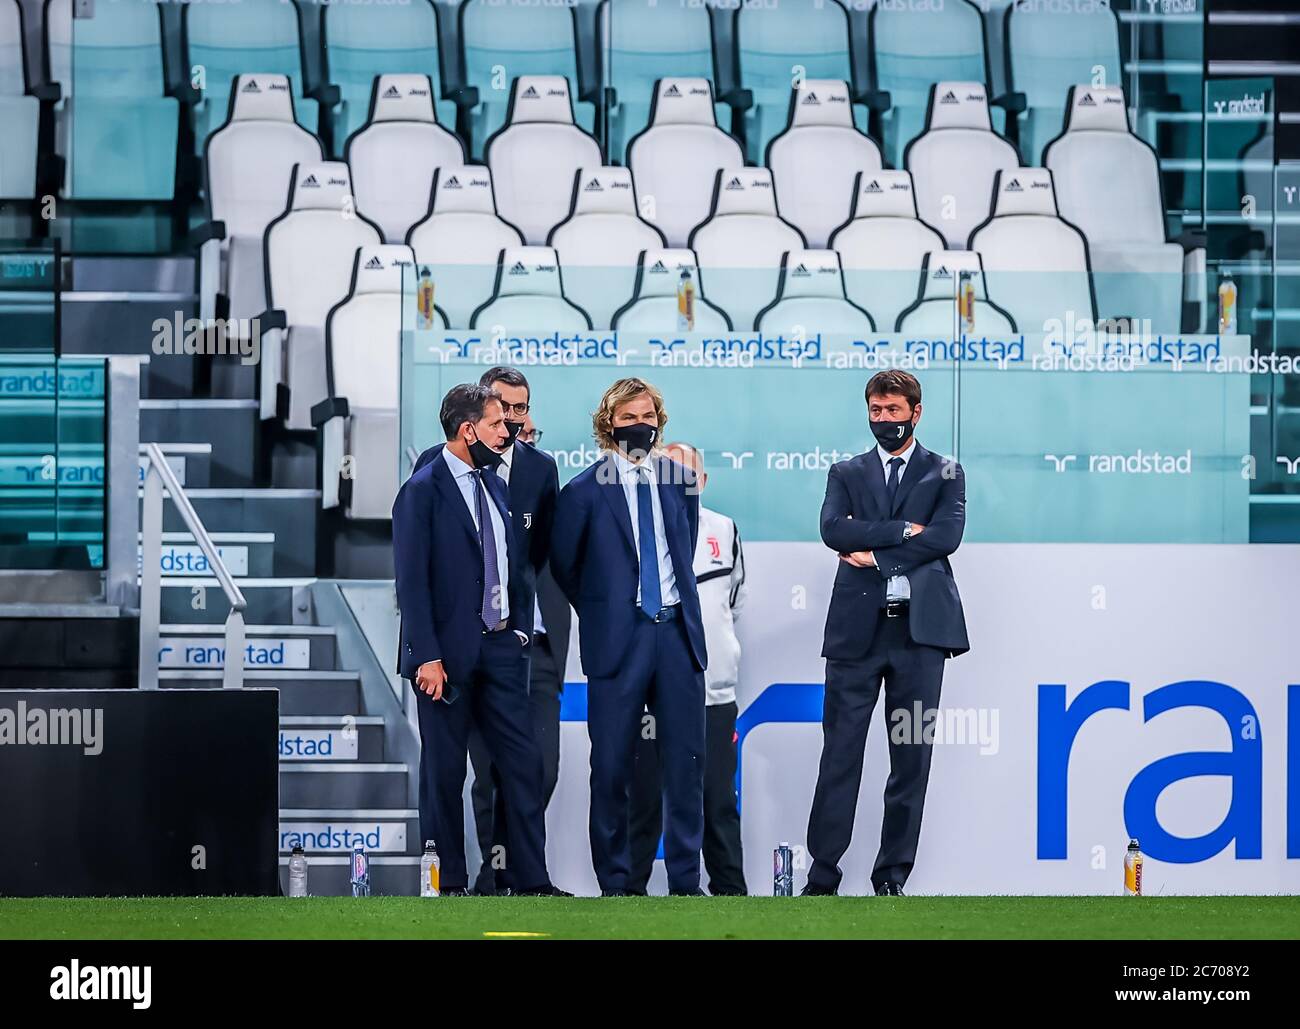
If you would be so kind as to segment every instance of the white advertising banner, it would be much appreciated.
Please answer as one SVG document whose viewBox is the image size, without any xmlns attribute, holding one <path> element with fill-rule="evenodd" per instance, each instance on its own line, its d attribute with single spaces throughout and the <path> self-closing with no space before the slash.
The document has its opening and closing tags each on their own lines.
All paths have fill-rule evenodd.
<svg viewBox="0 0 1300 1029">
<path fill-rule="evenodd" d="M 1145 854 L 1144 894 L 1293 893 L 1300 891 L 1300 652 L 1296 650 L 1300 547 L 1256 545 L 969 544 L 952 561 L 965 608 L 972 650 L 947 663 L 940 710 L 932 720 L 935 748 L 918 856 L 907 890 L 924 894 L 1119 894 L 1125 845 L 1136 836 Z M 795 849 L 797 891 L 807 876 L 807 823 L 821 749 L 822 630 L 836 558 L 818 543 L 754 543 L 746 546 L 750 596 L 738 626 L 742 645 L 739 730 L 745 871 L 751 893 L 770 893 L 773 846 L 786 841 Z M 560 783 L 548 813 L 548 848 L 555 882 L 583 893 L 597 893 L 586 835 L 589 750 L 584 723 L 563 724 Z M 888 756 L 883 691 L 870 733 L 852 846 L 842 862 L 842 893 L 866 893 L 879 838 Z M 568 679 L 581 679 L 575 638 Z M 661 863 L 650 887 L 664 885 Z"/>
</svg>

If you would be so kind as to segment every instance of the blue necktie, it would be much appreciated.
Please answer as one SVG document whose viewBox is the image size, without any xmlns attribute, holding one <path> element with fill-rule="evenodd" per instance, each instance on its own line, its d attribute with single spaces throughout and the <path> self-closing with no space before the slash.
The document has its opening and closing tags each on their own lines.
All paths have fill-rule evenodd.
<svg viewBox="0 0 1300 1029">
<path fill-rule="evenodd" d="M 652 618 L 656 617 L 662 606 L 656 538 L 654 526 L 651 488 L 646 470 L 641 468 L 637 470 L 637 507 L 639 547 L 640 593 L 640 607 Z"/>
<path fill-rule="evenodd" d="M 889 462 L 890 469 L 887 479 L 886 487 L 888 500 L 891 513 L 894 505 L 901 477 L 900 470 L 905 462 L 902 457 L 893 457 Z"/>
<path fill-rule="evenodd" d="M 494 629 L 502 621 L 501 584 L 498 569 L 496 541 L 489 506 L 492 502 L 487 495 L 487 488 L 483 480 L 483 469 L 475 469 L 473 473 L 475 478 L 475 497 L 479 526 L 479 535 L 483 557 L 484 587 L 481 608 L 481 618 L 487 629 Z"/>
</svg>

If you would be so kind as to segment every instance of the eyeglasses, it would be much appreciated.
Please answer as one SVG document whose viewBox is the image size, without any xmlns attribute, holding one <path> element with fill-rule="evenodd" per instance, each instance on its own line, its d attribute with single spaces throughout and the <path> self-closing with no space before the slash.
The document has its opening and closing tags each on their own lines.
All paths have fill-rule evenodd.
<svg viewBox="0 0 1300 1029">
<path fill-rule="evenodd" d="M 508 415 L 512 413 L 516 415 L 521 419 L 528 414 L 531 405 L 527 402 L 512 404 L 508 404 L 503 402 L 504 413 Z"/>
<path fill-rule="evenodd" d="M 523 442 L 535 445 L 540 442 L 544 431 L 540 429 L 534 429 L 532 430 L 521 430 L 519 437 Z"/>
</svg>

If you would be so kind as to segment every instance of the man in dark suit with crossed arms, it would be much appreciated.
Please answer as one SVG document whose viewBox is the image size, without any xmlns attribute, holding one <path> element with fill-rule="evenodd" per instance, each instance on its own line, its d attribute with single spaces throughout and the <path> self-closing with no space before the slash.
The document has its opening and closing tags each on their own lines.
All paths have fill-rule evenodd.
<svg viewBox="0 0 1300 1029">
<path fill-rule="evenodd" d="M 505 483 L 492 471 L 509 439 L 500 395 L 484 385 L 458 385 L 448 392 L 439 411 L 447 446 L 404 484 L 393 506 L 393 531 L 397 597 L 401 613 L 400 670 L 416 691 L 421 741 L 420 819 L 422 836 L 438 843 L 444 893 L 467 893 L 462 800 L 471 720 L 482 730 L 505 795 L 507 864 L 518 894 L 557 895 L 546 870 L 540 785 L 541 761 L 532 730 L 528 693 L 528 647 L 531 642 L 534 598 L 528 544 L 514 528 Z"/>
<path fill-rule="evenodd" d="M 647 706 L 660 748 L 664 788 L 664 851 L 671 895 L 700 895 L 700 860 L 703 832 L 703 763 L 705 743 L 705 639 L 693 567 L 698 525 L 699 497 L 694 473 L 657 450 L 667 417 L 659 391 L 639 378 L 618 380 L 606 391 L 593 417 L 594 436 L 605 453 L 561 490 L 550 554 L 551 573 L 578 613 L 581 661 L 588 678 L 588 727 L 591 744 L 591 801 L 589 827 L 594 866 L 603 896 L 626 896 L 630 869 L 629 798 L 635 747 Z"/>
<path fill-rule="evenodd" d="M 916 701 L 927 714 L 938 708 L 945 659 L 969 650 L 963 611 L 948 558 L 961 542 L 965 520 L 964 474 L 959 464 L 927 451 L 912 436 L 921 416 L 921 387 L 914 376 L 898 369 L 876 373 L 865 388 L 870 427 L 878 445 L 865 453 L 831 467 L 821 515 L 821 539 L 841 557 L 827 616 L 822 654 L 826 659 L 823 749 L 808 830 L 808 845 L 813 861 L 803 895 L 836 894 L 842 875 L 838 865 L 851 840 L 869 723 L 883 679 L 886 698 L 891 770 L 885 789 L 881 843 L 870 880 L 877 895 L 901 895 L 916 856 L 932 747 L 913 715 Z"/>
</svg>

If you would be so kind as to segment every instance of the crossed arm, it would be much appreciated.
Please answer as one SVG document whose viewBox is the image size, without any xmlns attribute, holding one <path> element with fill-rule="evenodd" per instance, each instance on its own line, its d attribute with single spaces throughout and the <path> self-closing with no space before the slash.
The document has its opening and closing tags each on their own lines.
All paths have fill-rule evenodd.
<svg viewBox="0 0 1300 1029">
<path fill-rule="evenodd" d="M 870 521 L 852 519 L 847 491 L 834 466 L 828 479 L 827 496 L 822 509 L 822 537 L 826 545 L 837 551 L 843 560 L 860 567 L 877 567 L 884 576 L 904 575 L 922 564 L 951 555 L 959 546 L 964 531 L 965 515 L 964 470 L 956 463 L 954 475 L 944 478 L 933 517 L 927 526 L 914 525 L 912 538 L 902 542 L 903 527 L 908 523 L 900 520 Z"/>
</svg>

